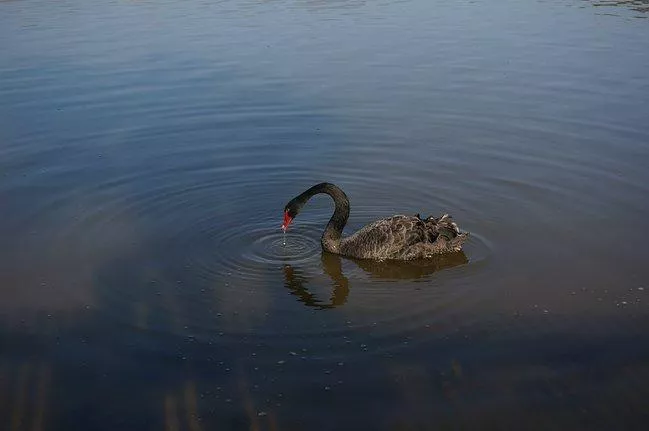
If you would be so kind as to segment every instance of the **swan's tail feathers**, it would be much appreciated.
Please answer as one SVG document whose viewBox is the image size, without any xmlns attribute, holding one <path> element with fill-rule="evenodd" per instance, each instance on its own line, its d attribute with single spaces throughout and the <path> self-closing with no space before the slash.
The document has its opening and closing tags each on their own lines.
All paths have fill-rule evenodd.
<svg viewBox="0 0 649 431">
<path fill-rule="evenodd" d="M 469 233 L 468 232 L 464 232 L 459 234 L 448 243 L 449 247 L 456 251 L 460 251 L 464 242 L 468 239 L 469 235 Z"/>
<path fill-rule="evenodd" d="M 463 244 L 469 236 L 469 232 L 461 232 L 458 226 L 449 214 L 445 214 L 438 218 L 429 217 L 426 221 L 435 233 L 436 239 L 446 243 L 447 247 L 457 251 L 461 250 Z"/>
<path fill-rule="evenodd" d="M 430 216 L 423 221 L 430 222 L 438 223 L 442 222 L 446 223 L 448 222 L 452 222 L 452 217 L 448 214 L 443 214 L 442 216 L 437 218 L 433 216 Z"/>
</svg>

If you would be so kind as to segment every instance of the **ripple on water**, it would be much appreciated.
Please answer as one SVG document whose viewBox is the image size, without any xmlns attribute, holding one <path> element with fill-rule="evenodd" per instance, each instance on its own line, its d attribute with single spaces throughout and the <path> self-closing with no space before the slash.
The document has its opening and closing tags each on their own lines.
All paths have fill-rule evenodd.
<svg viewBox="0 0 649 431">
<path fill-rule="evenodd" d="M 282 207 L 287 200 L 316 182 L 330 179 L 329 173 L 320 169 L 309 170 L 269 164 L 239 166 L 237 178 L 232 177 L 229 165 L 193 170 L 179 168 L 199 163 L 202 167 L 201 152 L 194 148 L 176 156 L 181 160 L 174 169 L 154 167 L 89 183 L 81 183 L 42 202 L 32 209 L 34 215 L 68 207 L 74 214 L 55 234 L 58 244 L 73 240 L 78 249 L 91 255 L 104 248 L 113 250 L 95 268 L 101 312 L 112 319 L 158 332 L 184 333 L 188 331 L 200 333 L 206 341 L 218 334 L 244 335 L 252 337 L 309 336 L 331 339 L 357 331 L 373 331 L 376 343 L 384 337 L 393 337 L 432 318 L 451 303 L 461 311 L 463 289 L 470 284 L 467 280 L 487 262 L 492 246 L 480 235 L 473 232 L 466 246 L 468 262 L 461 262 L 458 268 L 400 268 L 398 263 L 377 270 L 343 258 L 333 267 L 323 264 L 320 237 L 333 207 L 328 197 L 313 200 L 285 236 L 280 228 Z M 416 181 L 404 177 L 400 183 L 400 192 L 395 194 L 393 181 L 387 176 L 368 181 L 363 172 L 343 168 L 333 180 L 344 188 L 351 198 L 352 212 L 348 233 L 369 222 L 397 213 L 438 214 L 462 206 L 462 196 L 452 188 L 419 187 Z M 285 267 L 292 267 L 304 292 L 317 294 L 319 304 L 365 317 L 348 326 L 345 319 L 327 317 L 327 327 L 320 326 L 316 318 L 294 325 L 276 316 L 303 310 L 307 302 L 295 300 Z M 337 289 L 348 289 L 345 294 L 331 299 Z M 431 281 L 424 289 L 412 281 Z M 406 202 L 411 210 L 404 210 L 401 202 Z M 450 286 L 460 286 L 454 292 Z"/>
<path fill-rule="evenodd" d="M 225 274 L 234 275 L 239 279 L 246 280 L 261 280 L 268 276 L 268 272 L 276 270 L 279 266 L 288 263 L 303 265 L 316 259 L 321 251 L 320 240 L 318 232 L 318 226 L 314 224 L 303 225 L 300 229 L 293 229 L 284 234 L 281 230 L 277 220 L 265 220 L 251 224 L 242 223 L 214 232 L 211 240 L 214 246 L 213 254 L 201 254 L 195 257 L 193 262 L 198 271 L 202 272 L 204 276 L 209 278 L 221 276 Z"/>
<path fill-rule="evenodd" d="M 142 254 L 134 258 L 155 261 L 161 254 L 167 266 L 184 266 L 174 271 L 168 268 L 156 271 L 157 285 L 171 285 L 176 303 L 184 305 L 185 321 L 202 320 L 201 326 L 210 327 L 201 316 L 201 310 L 211 307 L 196 291 L 201 286 L 211 286 L 218 295 L 241 295 L 230 291 L 242 290 L 242 284 L 251 295 L 271 295 L 271 311 L 283 311 L 299 305 L 285 299 L 288 295 L 286 289 L 268 288 L 268 282 L 282 276 L 282 267 L 289 264 L 321 289 L 330 289 L 336 277 L 323 276 L 320 237 L 331 210 L 331 203 L 323 201 L 310 205 L 285 235 L 280 229 L 282 205 L 289 195 L 274 203 L 277 208 L 264 208 L 263 197 L 269 190 L 283 187 L 295 193 L 295 186 L 285 184 L 282 177 L 269 172 L 269 181 L 262 187 L 252 189 L 252 183 L 240 185 L 215 183 L 194 184 L 172 183 L 165 177 L 157 178 L 167 186 L 145 190 L 126 190 L 122 181 L 116 181 L 97 187 L 104 199 L 100 207 L 91 207 L 86 214 L 81 214 L 65 233 L 70 235 L 85 231 L 89 243 L 102 243 L 96 239 L 108 240 L 111 225 L 122 219 L 142 220 L 153 227 L 163 241 L 150 247 L 145 242 Z M 415 277 L 395 265 L 386 273 L 377 273 L 343 259 L 340 275 L 348 281 L 361 310 L 364 302 L 371 303 L 377 298 L 397 297 L 402 294 L 389 285 L 399 279 L 402 284 L 414 280 L 430 280 L 436 277 L 437 269 L 419 271 Z M 491 245 L 479 234 L 473 232 L 466 246 L 469 265 L 484 264 L 490 256 Z M 378 205 L 353 205 L 351 232 L 362 224 L 390 214 L 390 210 Z M 112 287 L 104 296 L 119 310 L 142 294 L 133 291 L 127 282 Z M 214 196 L 228 194 L 229 207 L 215 215 L 213 206 Z M 443 280 L 460 280 L 472 273 L 465 269 L 446 273 Z M 411 197 L 417 201 L 433 201 L 432 192 L 418 191 Z M 359 186 L 360 178 L 347 177 L 341 182 L 353 189 Z M 402 307 L 399 301 L 384 302 L 383 311 L 388 304 L 396 316 Z M 178 257 L 178 262 L 166 262 L 165 252 L 153 248 L 168 248 L 169 255 Z M 384 185 L 379 181 L 367 187 L 378 192 Z M 177 289 L 177 277 L 192 281 Z M 316 181 L 298 178 L 296 183 L 309 184 Z M 415 295 L 425 300 L 429 292 L 421 291 Z M 372 304 L 366 307 L 380 313 L 381 309 Z M 163 313 L 168 306 L 161 303 L 152 307 L 161 307 Z M 242 217 L 242 208 L 248 210 Z M 254 172 L 255 166 L 246 169 Z"/>
</svg>

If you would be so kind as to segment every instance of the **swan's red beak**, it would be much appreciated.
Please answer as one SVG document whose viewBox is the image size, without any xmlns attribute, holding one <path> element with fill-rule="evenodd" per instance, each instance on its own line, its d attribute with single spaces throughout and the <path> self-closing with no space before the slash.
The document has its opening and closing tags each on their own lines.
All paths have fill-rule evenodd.
<svg viewBox="0 0 649 431">
<path fill-rule="evenodd" d="M 282 226 L 281 226 L 283 231 L 286 232 L 289 226 L 293 219 L 289 214 L 288 211 L 285 211 L 284 214 L 284 218 Z"/>
</svg>

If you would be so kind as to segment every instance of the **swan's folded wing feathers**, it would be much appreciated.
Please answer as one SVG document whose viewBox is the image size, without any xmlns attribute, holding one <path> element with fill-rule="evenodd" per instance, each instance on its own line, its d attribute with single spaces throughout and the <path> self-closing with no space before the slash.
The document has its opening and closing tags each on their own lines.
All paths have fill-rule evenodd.
<svg viewBox="0 0 649 431">
<path fill-rule="evenodd" d="M 370 223 L 351 236 L 343 239 L 341 246 L 343 252 L 358 258 L 395 259 L 402 255 L 405 249 L 411 248 L 415 244 L 428 241 L 426 223 L 416 217 L 399 215 Z"/>
<path fill-rule="evenodd" d="M 449 215 L 446 214 L 439 218 L 429 217 L 423 220 L 418 217 L 412 216 L 399 215 L 376 221 L 367 225 L 354 234 L 342 240 L 341 245 L 341 252 L 349 257 L 379 259 L 398 259 L 403 260 L 424 258 L 450 250 L 459 250 L 468 235 L 460 232 L 457 226 Z"/>
</svg>

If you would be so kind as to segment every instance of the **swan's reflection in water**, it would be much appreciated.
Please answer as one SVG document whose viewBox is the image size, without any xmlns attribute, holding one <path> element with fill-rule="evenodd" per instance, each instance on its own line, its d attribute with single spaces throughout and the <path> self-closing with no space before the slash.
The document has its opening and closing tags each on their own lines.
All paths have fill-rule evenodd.
<svg viewBox="0 0 649 431">
<path fill-rule="evenodd" d="M 329 300 L 325 301 L 318 297 L 308 289 L 309 280 L 302 271 L 286 263 L 283 268 L 286 288 L 301 302 L 306 306 L 321 309 L 331 309 L 345 304 L 349 295 L 350 285 L 349 279 L 343 274 L 342 265 L 342 260 L 341 256 L 322 251 L 321 260 L 323 269 L 332 282 L 332 292 Z M 425 278 L 440 270 L 450 268 L 468 263 L 468 259 L 464 252 L 441 255 L 431 259 L 408 261 L 382 261 L 347 259 L 346 260 L 353 262 L 373 279 L 392 280 L 415 280 Z"/>
<path fill-rule="evenodd" d="M 347 300 L 349 292 L 349 281 L 342 272 L 342 262 L 340 256 L 322 251 L 321 260 L 324 272 L 328 275 L 333 283 L 333 290 L 328 303 L 317 298 L 315 294 L 311 293 L 306 286 L 309 281 L 299 269 L 295 269 L 287 263 L 284 267 L 285 286 L 289 290 L 291 294 L 296 296 L 300 302 L 307 306 L 322 309 L 330 309 L 344 304 Z"/>
</svg>

